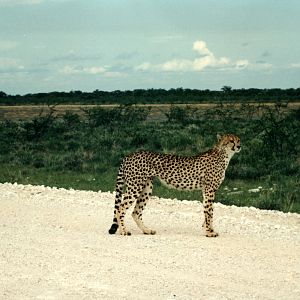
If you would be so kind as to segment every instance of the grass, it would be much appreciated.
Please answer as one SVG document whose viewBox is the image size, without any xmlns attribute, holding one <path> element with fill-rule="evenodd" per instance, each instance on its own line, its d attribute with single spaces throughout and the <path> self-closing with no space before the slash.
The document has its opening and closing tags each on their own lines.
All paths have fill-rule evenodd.
<svg viewBox="0 0 300 300">
<path fill-rule="evenodd" d="M 295 186 L 295 180 L 289 178 L 285 178 L 280 181 L 276 181 L 276 184 L 265 181 L 225 180 L 219 190 L 216 197 L 216 201 L 226 205 L 247 206 L 251 206 L 263 209 L 280 210 L 286 212 L 295 212 L 300 213 L 300 205 L 298 197 L 299 189 L 295 191 L 291 190 L 291 187 Z M 21 184 L 27 184 L 51 186 L 60 188 L 99 191 L 114 191 L 117 172 L 117 167 L 110 172 L 98 173 L 80 173 L 72 171 L 57 171 L 37 170 L 33 168 L 16 168 L 12 169 L 10 165 L 2 165 L 2 171 L 0 175 L 0 182 L 17 182 Z M 180 191 L 173 189 L 167 188 L 156 179 L 154 183 L 153 195 L 165 198 L 175 198 L 181 200 L 197 200 L 202 201 L 202 195 L 201 191 Z M 249 192 L 249 190 L 260 190 L 255 192 Z M 262 186 L 262 190 L 257 188 Z"/>
<path fill-rule="evenodd" d="M 235 133 L 242 138 L 242 152 L 234 156 L 228 168 L 225 180 L 217 194 L 216 201 L 229 205 L 250 206 L 266 209 L 276 209 L 284 211 L 300 212 L 299 161 L 299 111 L 281 114 L 280 110 L 272 110 L 268 107 L 262 112 L 250 114 L 243 108 L 210 109 L 204 112 L 194 108 L 172 108 L 161 122 L 148 121 L 149 111 L 138 107 L 120 107 L 108 111 L 101 108 L 87 110 L 84 117 L 69 112 L 59 117 L 49 114 L 30 120 L 0 122 L 0 182 L 16 182 L 26 184 L 40 184 L 59 187 L 92 190 L 113 191 L 120 162 L 126 154 L 139 150 L 147 150 L 184 155 L 194 155 L 210 148 L 216 141 L 217 133 Z M 154 194 L 161 197 L 194 200 L 202 200 L 201 192 L 185 192 L 167 188 L 155 180 Z M 248 191 L 261 187 L 257 193 Z"/>
<path fill-rule="evenodd" d="M 114 186 L 115 177 L 113 172 L 109 173 L 96 174 L 88 173 L 80 173 L 73 171 L 50 171 L 42 169 L 28 168 L 20 167 L 22 168 L 11 168 L 11 165 L 2 165 L 2 171 L 0 175 L 0 182 L 9 182 L 13 183 L 16 182 L 22 184 L 42 185 L 70 189 L 88 190 L 97 191 L 101 190 L 104 191 L 113 191 L 115 187 Z"/>
</svg>

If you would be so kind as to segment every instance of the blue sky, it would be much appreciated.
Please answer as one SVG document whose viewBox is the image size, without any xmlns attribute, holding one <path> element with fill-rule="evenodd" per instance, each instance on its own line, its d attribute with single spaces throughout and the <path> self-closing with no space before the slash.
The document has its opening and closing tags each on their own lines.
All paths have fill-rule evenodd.
<svg viewBox="0 0 300 300">
<path fill-rule="evenodd" d="M 129 90 L 143 88 L 189 88 L 219 90 L 226 84 L 235 88 L 300 88 L 300 1 L 292 0 L 138 0 L 0 0 L 0 90 L 10 94 L 21 94 L 41 92 L 80 90 L 84 91 L 103 90 Z"/>
</svg>

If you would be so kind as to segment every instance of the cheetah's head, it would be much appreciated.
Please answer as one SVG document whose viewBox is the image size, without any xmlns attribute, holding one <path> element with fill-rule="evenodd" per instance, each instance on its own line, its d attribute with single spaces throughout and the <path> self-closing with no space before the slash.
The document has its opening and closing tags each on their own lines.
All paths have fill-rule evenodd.
<svg viewBox="0 0 300 300">
<path fill-rule="evenodd" d="M 225 148 L 234 153 L 236 153 L 240 152 L 241 148 L 240 142 L 240 138 L 232 134 L 225 134 L 227 135 L 218 136 L 218 142 L 217 146 L 220 148 Z"/>
</svg>

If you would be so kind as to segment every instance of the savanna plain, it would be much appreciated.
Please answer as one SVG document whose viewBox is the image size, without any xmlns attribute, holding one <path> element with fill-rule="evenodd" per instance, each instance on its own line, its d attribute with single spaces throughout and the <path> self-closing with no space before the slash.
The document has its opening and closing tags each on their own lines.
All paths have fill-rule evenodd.
<svg viewBox="0 0 300 300">
<path fill-rule="evenodd" d="M 298 107 L 290 109 L 285 105 L 225 105 L 221 104 L 204 107 L 171 105 L 154 113 L 148 106 L 81 107 L 80 114 L 68 110 L 56 115 L 54 106 L 32 118 L 2 119 L 0 123 L 0 207 L 0 233 L 1 237 L 0 256 L 1 273 L 0 294 L 3 299 L 298 299 L 300 295 L 300 254 L 299 146 L 300 118 Z M 215 226 L 221 237 L 213 239 L 206 238 L 201 228 L 203 213 L 200 193 L 172 191 L 155 181 L 154 195 L 145 211 L 144 221 L 157 230 L 157 235 L 151 236 L 142 235 L 135 226 L 128 213 L 127 222 L 133 233 L 132 237 L 110 236 L 107 232 L 113 218 L 114 186 L 119 164 L 125 155 L 138 150 L 146 150 L 183 155 L 195 155 L 214 146 L 217 134 L 233 133 L 241 137 L 242 151 L 231 159 L 226 177 L 216 197 L 215 214 Z"/>
</svg>

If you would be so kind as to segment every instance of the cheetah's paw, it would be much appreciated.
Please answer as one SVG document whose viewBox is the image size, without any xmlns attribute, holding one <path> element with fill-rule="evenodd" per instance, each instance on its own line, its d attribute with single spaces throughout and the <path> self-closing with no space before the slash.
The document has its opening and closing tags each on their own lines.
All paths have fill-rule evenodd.
<svg viewBox="0 0 300 300">
<path fill-rule="evenodd" d="M 148 230 L 143 230 L 143 233 L 147 235 L 155 235 L 156 233 L 156 231 L 155 230 L 147 229 Z"/>
<path fill-rule="evenodd" d="M 131 234 L 131 232 L 125 230 L 125 231 L 120 232 L 121 235 L 126 236 L 130 236 Z"/>
<path fill-rule="evenodd" d="M 219 234 L 217 232 L 211 231 L 213 232 L 208 232 L 206 233 L 206 237 L 217 237 Z"/>
</svg>

